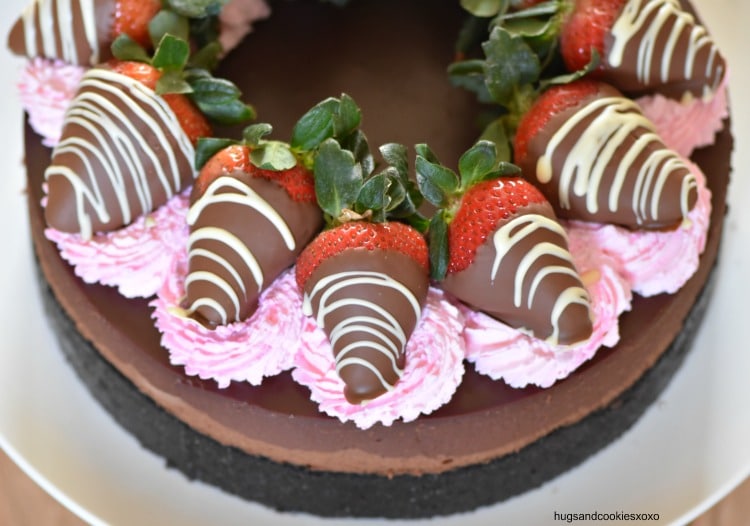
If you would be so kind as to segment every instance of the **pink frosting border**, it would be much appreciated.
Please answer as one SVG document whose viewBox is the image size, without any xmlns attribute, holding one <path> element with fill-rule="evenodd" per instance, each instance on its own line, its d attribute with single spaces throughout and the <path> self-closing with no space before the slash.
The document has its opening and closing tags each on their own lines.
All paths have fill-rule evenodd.
<svg viewBox="0 0 750 526">
<path fill-rule="evenodd" d="M 695 149 L 712 144 L 716 135 L 723 127 L 723 122 L 729 115 L 727 90 L 729 75 L 728 73 L 712 98 L 706 100 L 696 99 L 684 102 L 668 98 L 660 94 L 645 96 L 636 100 L 645 116 L 651 120 L 656 130 L 667 146 L 674 150 L 684 157 L 689 157 Z"/>
<path fill-rule="evenodd" d="M 476 371 L 497 380 L 503 379 L 508 385 L 518 388 L 534 385 L 545 388 L 564 378 L 593 356 L 601 346 L 613 347 L 619 340 L 618 316 L 623 312 L 631 309 L 632 296 L 627 282 L 617 270 L 617 262 L 601 251 L 576 229 L 568 229 L 570 249 L 590 297 L 594 325 L 592 336 L 585 342 L 572 346 L 554 346 L 528 335 L 486 315 L 463 307 L 467 321 L 465 331 L 467 346 L 467 359 L 475 365 Z"/>
<path fill-rule="evenodd" d="M 430 288 L 421 320 L 406 346 L 406 366 L 402 377 L 393 390 L 365 404 L 353 405 L 347 402 L 343 395 L 344 384 L 336 372 L 332 349 L 325 334 L 310 317 L 306 319 L 292 376 L 294 380 L 310 389 L 312 400 L 318 404 L 321 411 L 344 422 L 351 421 L 361 429 L 366 429 L 378 422 L 387 426 L 399 418 L 408 423 L 423 414 L 429 414 L 450 400 L 461 381 L 464 371 L 464 342 L 461 336 L 463 321 L 461 311 L 446 300 L 442 291 Z"/>
<path fill-rule="evenodd" d="M 633 291 L 643 296 L 648 297 L 664 293 L 673 293 L 680 289 L 698 268 L 700 256 L 705 248 L 712 207 L 710 190 L 706 186 L 706 177 L 696 164 L 686 160 L 687 164 L 698 180 L 698 201 L 693 210 L 689 213 L 687 222 L 674 230 L 665 232 L 661 231 L 652 232 L 644 231 L 634 232 L 612 225 L 578 222 L 571 222 L 572 226 L 586 235 L 602 251 L 618 262 L 619 271 L 628 282 Z"/>
<path fill-rule="evenodd" d="M 34 131 L 41 135 L 45 146 L 52 147 L 58 143 L 62 132 L 65 111 L 76 92 L 86 68 L 68 64 L 58 60 L 52 60 L 41 58 L 33 58 L 28 61 L 21 73 L 17 85 L 20 101 L 29 118 L 29 123 Z"/>
<path fill-rule="evenodd" d="M 157 328 L 162 334 L 161 344 L 168 350 L 171 364 L 184 366 L 186 374 L 204 379 L 212 379 L 222 388 L 228 387 L 232 381 L 246 381 L 253 385 L 260 385 L 265 377 L 276 375 L 293 367 L 304 318 L 302 311 L 302 302 L 292 271 L 287 271 L 274 281 L 261 295 L 258 309 L 248 320 L 233 323 L 210 330 L 186 315 L 180 305 L 184 295 L 184 281 L 187 274 L 187 257 L 184 253 L 174 259 L 172 269 L 156 297 L 150 304 L 154 309 L 153 317 Z"/>
<path fill-rule="evenodd" d="M 113 232 L 96 234 L 89 240 L 83 240 L 79 234 L 66 233 L 50 228 L 45 229 L 45 236 L 57 245 L 62 257 L 74 267 L 75 274 L 87 283 L 96 283 L 116 287 L 123 296 L 130 298 L 152 296 L 157 292 L 170 272 L 171 264 L 176 255 L 184 250 L 188 237 L 188 227 L 185 220 L 189 203 L 189 189 L 171 199 L 153 212 L 140 217 L 128 226 Z"/>
</svg>

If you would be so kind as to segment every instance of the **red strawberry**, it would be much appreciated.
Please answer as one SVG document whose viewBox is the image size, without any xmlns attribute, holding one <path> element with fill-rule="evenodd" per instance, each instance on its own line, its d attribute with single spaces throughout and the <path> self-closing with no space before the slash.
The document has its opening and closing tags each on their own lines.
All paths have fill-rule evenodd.
<svg viewBox="0 0 750 526">
<path fill-rule="evenodd" d="M 323 232 L 299 256 L 296 272 L 298 284 L 304 292 L 306 312 L 314 316 L 331 340 L 338 373 L 346 385 L 344 393 L 350 403 L 357 404 L 370 400 L 392 389 L 400 377 L 404 368 L 406 342 L 420 319 L 429 284 L 427 243 L 416 229 L 401 223 L 377 223 L 353 221 Z"/>
<path fill-rule="evenodd" d="M 429 262 L 425 239 L 417 230 L 405 224 L 397 222 L 375 223 L 363 221 L 352 221 L 322 232 L 305 250 L 303 254 L 298 258 L 296 269 L 296 278 L 298 284 L 302 289 L 313 273 L 322 262 L 347 250 L 353 249 L 395 251 L 414 261 L 427 272 L 429 268 Z"/>
<path fill-rule="evenodd" d="M 684 220 L 697 201 L 697 182 L 689 168 L 677 154 L 667 148 L 653 130 L 653 126 L 642 114 L 638 106 L 609 85 L 594 81 L 580 80 L 569 84 L 552 87 L 541 96 L 519 123 L 515 138 L 515 162 L 521 167 L 524 177 L 538 186 L 553 205 L 558 217 L 619 224 L 634 228 L 658 228 L 673 227 Z"/>
<path fill-rule="evenodd" d="M 592 333 L 588 296 L 574 267 L 567 245 L 567 237 L 543 195 L 533 186 L 520 177 L 497 177 L 514 171 L 511 166 L 498 166 L 494 144 L 481 141 L 462 156 L 459 165 L 461 178 L 441 166 L 426 147 L 420 146 L 417 161 L 417 178 L 426 196 L 441 208 L 431 222 L 430 245 L 433 275 L 445 290 L 467 304 L 496 318 L 511 326 L 531 332 L 534 336 L 556 344 L 573 344 L 587 339 Z"/>
<path fill-rule="evenodd" d="M 230 82 L 213 78 L 208 72 L 196 70 L 184 71 L 189 59 L 189 43 L 168 33 L 163 37 L 149 63 L 115 60 L 87 70 L 66 113 L 61 140 L 55 150 L 47 175 L 49 197 L 46 212 L 48 224 L 61 231 L 78 232 L 86 239 L 94 232 L 111 231 L 129 224 L 139 216 L 150 212 L 192 183 L 194 177 L 195 143 L 212 132 L 207 117 L 228 124 L 243 122 L 253 116 L 252 109 L 240 101 L 240 91 Z M 222 94 L 217 104 L 216 92 Z"/>
<path fill-rule="evenodd" d="M 686 12 L 674 0 L 575 0 L 571 11 L 564 21 L 560 35 L 561 53 L 569 70 L 576 71 L 585 67 L 591 60 L 594 49 L 602 59 L 597 75 L 625 92 L 634 93 L 657 90 L 675 98 L 681 98 L 687 91 L 697 97 L 709 95 L 719 86 L 726 72 L 725 62 L 707 31 L 695 21 L 693 15 Z"/>
<path fill-rule="evenodd" d="M 293 264 L 298 254 L 322 227 L 323 216 L 314 199 L 314 180 L 311 172 L 300 165 L 284 170 L 261 170 L 251 163 L 248 146 L 239 144 L 224 148 L 214 155 L 201 170 L 194 187 L 188 219 L 190 227 L 189 249 L 189 268 L 186 280 L 186 304 L 189 312 L 210 327 L 247 319 L 255 311 L 260 293 L 287 268 Z"/>
<path fill-rule="evenodd" d="M 199 138 L 212 135 L 212 128 L 206 117 L 186 95 L 169 93 L 162 96 L 175 114 L 180 124 L 192 143 L 196 144 Z M 158 82 L 162 75 L 161 71 L 149 64 L 141 62 L 112 60 L 107 64 L 112 70 L 138 81 L 150 89 L 155 90 Z"/>
<path fill-rule="evenodd" d="M 111 36 L 112 40 L 122 34 L 126 34 L 132 39 L 144 47 L 149 47 L 151 43 L 149 31 L 149 23 L 153 18 L 162 8 L 162 0 L 115 0 L 114 20 L 112 25 Z"/>
<path fill-rule="evenodd" d="M 285 189 L 290 198 L 296 202 L 310 203 L 315 202 L 315 192 L 313 178 L 311 172 L 300 163 L 291 168 L 280 170 L 260 169 L 252 163 L 250 157 L 251 149 L 248 145 L 240 144 L 228 146 L 209 159 L 202 169 L 194 185 L 193 193 L 199 195 L 203 194 L 207 186 L 217 177 L 221 175 L 228 175 L 238 171 L 243 171 L 255 177 L 266 179 L 275 182 Z"/>
<path fill-rule="evenodd" d="M 596 52 L 601 56 L 605 56 L 605 44 L 615 22 L 618 18 L 627 0 L 573 0 L 574 6 L 565 21 L 560 37 L 561 52 L 563 56 L 567 67 L 572 71 L 583 69 L 592 60 L 592 52 Z"/>
</svg>

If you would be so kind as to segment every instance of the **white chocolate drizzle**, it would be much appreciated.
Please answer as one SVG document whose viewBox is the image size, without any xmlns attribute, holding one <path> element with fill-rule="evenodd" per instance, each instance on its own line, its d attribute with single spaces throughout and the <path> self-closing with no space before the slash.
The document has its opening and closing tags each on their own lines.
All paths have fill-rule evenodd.
<svg viewBox="0 0 750 526">
<path fill-rule="evenodd" d="M 320 293 L 316 321 L 320 328 L 326 327 L 326 317 L 338 309 L 356 306 L 373 314 L 346 317 L 338 324 L 327 332 L 332 346 L 344 335 L 355 332 L 365 332 L 374 338 L 361 338 L 339 350 L 336 356 L 336 369 L 339 374 L 345 367 L 353 365 L 365 367 L 373 373 L 387 392 L 394 387 L 388 383 L 375 365 L 359 357 L 346 356 L 355 349 L 370 348 L 386 356 L 392 366 L 394 373 L 399 379 L 404 371 L 396 364 L 404 351 L 408 337 L 397 318 L 381 306 L 373 302 L 359 298 L 354 294 L 342 299 L 331 301 L 331 297 L 338 292 L 347 288 L 365 285 L 382 287 L 398 291 L 411 306 L 416 320 L 420 319 L 422 309 L 420 303 L 410 289 L 386 274 L 378 272 L 360 271 L 349 271 L 336 273 L 320 279 L 309 294 L 305 294 L 303 302 L 303 312 L 309 316 L 313 314 L 312 301 Z M 398 343 L 394 344 L 393 337 Z"/>
<path fill-rule="evenodd" d="M 691 189 L 697 188 L 697 181 L 685 164 L 676 153 L 664 147 L 652 124 L 641 112 L 636 103 L 623 97 L 602 97 L 591 101 L 572 116 L 555 132 L 547 145 L 544 153 L 537 161 L 536 176 L 540 183 L 546 184 L 553 180 L 553 157 L 561 150 L 561 146 L 566 140 L 573 143 L 566 154 L 558 178 L 558 201 L 561 208 L 570 209 L 573 196 L 584 197 L 586 209 L 590 214 L 596 214 L 599 209 L 600 192 L 607 192 L 607 205 L 610 212 L 618 212 L 622 204 L 621 196 L 628 183 L 633 185 L 631 207 L 638 224 L 659 220 L 665 185 L 673 173 L 680 171 L 684 173 L 681 192 L 681 214 L 686 218 L 690 210 L 689 197 Z M 617 166 L 611 183 L 603 180 L 608 169 L 613 165 L 616 153 L 634 133 L 638 137 Z M 642 164 L 636 166 L 635 160 L 650 149 L 652 149 Z M 579 130 L 584 121 L 590 121 L 583 131 Z"/>
<path fill-rule="evenodd" d="M 100 60 L 100 51 L 98 41 L 94 0 L 34 0 L 24 11 L 22 15 L 24 34 L 24 41 L 27 55 L 31 57 L 40 55 L 49 58 L 57 58 L 69 63 L 80 65 L 97 65 Z M 84 29 L 85 39 L 91 51 L 90 56 L 79 56 L 76 44 L 74 13 L 79 13 L 81 17 L 80 22 Z M 41 37 L 42 50 L 38 48 L 38 41 Z"/>
<path fill-rule="evenodd" d="M 523 305 L 524 283 L 528 280 L 530 270 L 541 258 L 551 257 L 562 262 L 557 265 L 545 265 L 533 276 L 526 300 L 526 308 L 532 310 L 538 288 L 544 279 L 562 274 L 571 277 L 580 284 L 580 279 L 575 269 L 571 255 L 564 245 L 547 241 L 538 243 L 522 257 L 516 268 L 513 283 L 514 306 L 520 309 Z M 561 225 L 556 221 L 540 214 L 523 214 L 512 219 L 497 230 L 493 236 L 493 245 L 496 252 L 489 281 L 494 282 L 504 258 L 522 241 L 544 230 L 551 232 L 563 242 L 567 244 L 567 236 Z M 589 297 L 583 285 L 569 287 L 561 291 L 550 314 L 550 323 L 554 331 L 546 340 L 555 344 L 559 341 L 561 316 L 568 307 L 574 304 L 580 304 L 589 307 Z"/>
<path fill-rule="evenodd" d="M 214 272 L 203 270 L 191 270 L 186 278 L 185 285 L 186 291 L 190 284 L 202 281 L 221 291 L 230 301 L 234 309 L 234 313 L 229 313 L 216 298 L 198 297 L 193 301 L 186 311 L 189 316 L 202 306 L 212 308 L 219 316 L 224 324 L 240 320 L 242 306 L 249 296 L 242 275 L 248 270 L 256 285 L 258 295 L 262 290 L 265 278 L 264 272 L 251 249 L 238 237 L 220 226 L 204 226 L 191 232 L 188 242 L 188 260 L 201 257 L 213 261 L 223 271 L 229 274 L 233 283 Z M 187 223 L 192 227 L 197 223 L 202 213 L 209 207 L 228 203 L 240 205 L 256 211 L 271 223 L 290 252 L 295 250 L 296 244 L 292 231 L 279 213 L 264 199 L 247 184 L 231 176 L 223 176 L 212 181 L 203 194 L 190 208 L 187 215 Z M 206 240 L 214 242 L 226 247 L 231 253 L 236 254 L 243 263 L 244 269 L 235 268 L 226 258 L 202 246 L 201 242 Z"/>
<path fill-rule="evenodd" d="M 636 59 L 636 74 L 639 81 L 645 85 L 649 85 L 653 82 L 668 83 L 671 70 L 682 66 L 682 71 L 671 72 L 674 76 L 681 73 L 682 79 L 705 78 L 709 82 L 704 88 L 704 98 L 709 98 L 719 86 L 724 74 L 723 66 L 718 59 L 718 48 L 704 27 L 698 24 L 690 13 L 683 11 L 678 0 L 629 0 L 611 30 L 614 41 L 608 56 L 609 63 L 614 67 L 620 67 L 628 54 L 632 52 L 628 47 L 638 34 L 643 32 L 643 36 L 637 44 Z M 685 57 L 681 59 L 674 54 L 681 40 L 687 40 L 688 44 Z M 698 70 L 697 57 L 702 53 L 708 54 L 704 72 Z M 652 72 L 658 71 L 659 79 L 652 79 Z M 657 46 L 657 42 L 664 40 L 663 47 Z"/>
<path fill-rule="evenodd" d="M 184 166 L 192 166 L 194 149 L 171 108 L 152 90 L 134 79 L 106 69 L 92 68 L 83 77 L 77 94 L 66 112 L 65 125 L 76 124 L 86 131 L 94 140 L 85 139 L 77 134 L 65 134 L 53 153 L 53 163 L 45 171 L 45 178 L 62 177 L 67 179 L 75 191 L 77 216 L 81 236 L 86 240 L 92 236 L 92 222 L 85 209 L 88 202 L 100 221 L 107 224 L 111 216 L 99 185 L 108 183 L 113 190 L 125 224 L 129 224 L 140 214 L 149 212 L 161 204 L 154 201 L 151 186 L 156 180 L 168 199 L 181 190 Z M 66 165 L 54 164 L 56 155 L 68 154 L 79 158 L 86 170 L 79 174 Z M 126 191 L 129 186 L 134 187 L 137 203 L 130 203 Z M 96 171 L 91 162 L 94 158 L 102 168 Z"/>
</svg>

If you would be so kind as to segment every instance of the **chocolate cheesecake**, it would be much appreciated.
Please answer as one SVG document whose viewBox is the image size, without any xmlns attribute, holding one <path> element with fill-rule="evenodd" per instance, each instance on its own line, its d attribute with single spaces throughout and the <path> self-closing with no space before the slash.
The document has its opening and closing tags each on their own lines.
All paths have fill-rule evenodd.
<svg viewBox="0 0 750 526">
<path fill-rule="evenodd" d="M 268 378 L 259 386 L 236 382 L 223 390 L 213 381 L 187 375 L 182 367 L 171 364 L 153 322 L 149 299 L 127 299 L 108 286 L 83 283 L 47 238 L 42 186 L 52 153 L 27 125 L 25 132 L 30 221 L 45 306 L 67 358 L 94 396 L 147 448 L 164 457 L 169 466 L 242 497 L 285 511 L 301 511 L 326 516 L 387 517 L 428 517 L 475 509 L 532 489 L 580 463 L 625 432 L 661 392 L 684 359 L 710 298 L 722 232 L 733 141 L 728 120 L 712 146 L 695 151 L 691 158 L 708 176 L 713 205 L 707 244 L 696 273 L 677 293 L 633 298 L 632 310 L 620 316 L 620 341 L 614 348 L 604 348 L 567 378 L 546 389 L 536 387 L 514 388 L 468 369 L 450 403 L 411 422 L 375 425 L 365 430 L 322 414 L 306 389 L 287 372 Z M 374 145 L 395 141 L 410 145 L 428 141 L 446 163 L 453 164 L 478 135 L 483 107 L 470 95 L 446 82 L 444 68 L 453 55 L 453 40 L 463 17 L 457 2 L 426 0 L 361 0 L 343 8 L 312 2 L 276 2 L 272 19 L 264 23 L 222 62 L 221 73 L 236 82 L 259 109 L 259 118 L 272 123 L 281 136 L 287 136 L 297 118 L 317 100 L 345 91 L 362 106 L 366 133 Z"/>
</svg>

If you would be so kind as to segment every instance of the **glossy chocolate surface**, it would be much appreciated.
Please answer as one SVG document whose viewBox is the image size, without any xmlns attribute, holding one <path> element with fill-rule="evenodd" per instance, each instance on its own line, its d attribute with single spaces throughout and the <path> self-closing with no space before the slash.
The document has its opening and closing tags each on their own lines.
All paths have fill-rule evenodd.
<svg viewBox="0 0 750 526">
<path fill-rule="evenodd" d="M 610 85 L 598 82 L 596 93 L 582 99 L 576 106 L 564 109 L 551 117 L 546 125 L 529 140 L 527 154 L 520 164 L 524 177 L 541 190 L 553 206 L 559 218 L 616 224 L 635 229 L 656 229 L 677 227 L 686 217 L 697 201 L 697 182 L 686 163 L 674 152 L 668 149 L 636 104 Z"/>
<path fill-rule="evenodd" d="M 606 64 L 604 78 L 629 94 L 638 94 L 656 91 L 679 100 L 686 96 L 700 98 L 716 90 L 727 71 L 726 62 L 706 29 L 697 22 L 691 11 L 680 8 L 680 2 L 657 0 L 629 0 L 605 40 L 604 60 Z"/>
<path fill-rule="evenodd" d="M 163 98 L 138 81 L 105 67 L 94 67 L 85 73 L 75 96 L 67 110 L 60 140 L 54 150 L 51 164 L 45 175 L 48 182 L 49 201 L 46 210 L 47 221 L 52 227 L 65 232 L 80 233 L 86 240 L 95 232 L 112 231 L 129 224 L 141 215 L 153 211 L 193 182 L 194 150 L 190 140 L 180 126 L 176 116 Z"/>
<path fill-rule="evenodd" d="M 592 324 L 588 297 L 568 250 L 567 237 L 555 217 L 550 204 L 529 205 L 513 216 L 480 246 L 470 267 L 460 272 L 448 274 L 441 287 L 473 307 L 511 326 L 531 332 L 538 338 L 557 344 L 569 345 L 586 340 L 592 333 Z M 529 263 L 528 254 L 534 254 L 533 262 Z"/>
<path fill-rule="evenodd" d="M 255 312 L 260 294 L 286 269 L 293 265 L 297 256 L 323 225 L 322 213 L 315 203 L 294 202 L 282 187 L 274 182 L 239 171 L 218 178 L 211 183 L 204 194 L 192 201 L 188 221 L 190 226 L 189 257 L 185 307 L 199 320 L 210 327 L 247 319 Z"/>
<path fill-rule="evenodd" d="M 360 404 L 385 393 L 399 381 L 405 364 L 405 346 L 419 319 L 426 299 L 429 283 L 428 272 L 408 257 L 395 251 L 358 249 L 351 249 L 329 258 L 322 262 L 305 283 L 304 292 L 310 303 L 312 314 L 332 341 L 338 372 L 346 386 L 344 393 L 349 403 Z"/>
</svg>

